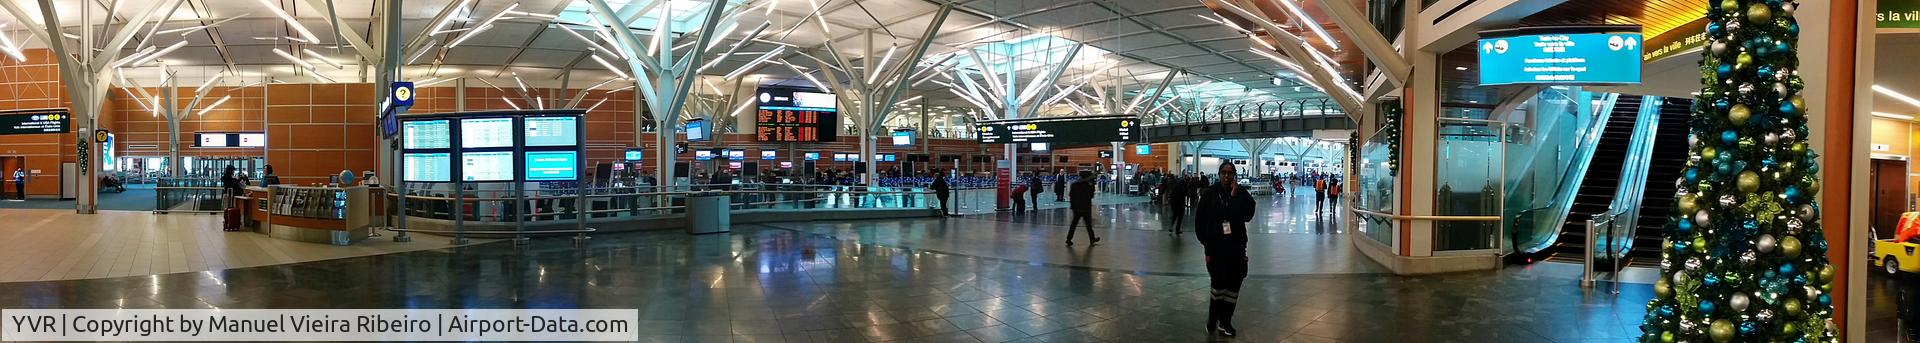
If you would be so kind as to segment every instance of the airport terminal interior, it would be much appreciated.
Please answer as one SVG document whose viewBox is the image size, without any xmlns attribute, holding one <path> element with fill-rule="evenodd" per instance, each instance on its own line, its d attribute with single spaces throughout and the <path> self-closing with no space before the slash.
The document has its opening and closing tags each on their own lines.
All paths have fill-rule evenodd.
<svg viewBox="0 0 1920 343">
<path fill-rule="evenodd" d="M 613 340 L 642 342 L 1920 342 L 1920 0 L 0 0 L 0 340 Z M 153 329 L 141 323 L 229 313 L 277 320 L 307 315 L 366 318 L 353 312 L 424 318 L 407 335 L 347 324 L 321 332 L 276 329 L 279 320 L 222 325 L 224 336 L 108 334 L 102 327 Z M 500 324 L 490 336 L 463 330 L 462 324 L 585 318 L 588 329 Z"/>
</svg>

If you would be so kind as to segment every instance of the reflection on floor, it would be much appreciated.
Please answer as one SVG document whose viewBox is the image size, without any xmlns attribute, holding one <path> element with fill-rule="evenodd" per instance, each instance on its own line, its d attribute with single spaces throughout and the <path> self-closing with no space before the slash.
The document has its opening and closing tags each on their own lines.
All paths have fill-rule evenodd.
<svg viewBox="0 0 1920 343">
<path fill-rule="evenodd" d="M 105 189 L 99 194 L 97 204 L 99 210 L 133 211 L 152 211 L 155 207 L 155 195 L 154 184 L 142 184 L 140 185 L 128 185 L 126 191 L 120 192 Z M 75 205 L 75 200 L 35 199 L 29 199 L 24 201 L 0 200 L 0 209 L 58 209 L 73 210 Z"/>
<path fill-rule="evenodd" d="M 566 238 L 537 239 L 525 247 L 499 243 L 206 272 L 84 280 L 0 283 L 0 308 L 639 308 L 642 342 L 870 342 L 893 341 L 984 342 L 1023 341 L 1202 342 L 1208 279 L 1194 270 L 1191 239 L 1152 231 L 1157 216 L 1149 205 L 1109 206 L 1099 229 L 1114 240 L 1095 246 L 1058 244 L 1057 212 L 905 221 L 864 221 L 835 225 L 738 226 L 732 233 L 691 236 L 673 230 L 601 235 L 579 248 Z M 1358 262 L 1360 272 L 1299 275 L 1291 263 L 1274 261 L 1273 268 L 1247 280 L 1236 320 L 1245 342 L 1541 342 L 1624 341 L 1636 337 L 1651 286 L 1627 284 L 1620 295 L 1579 289 L 1577 266 L 1545 264 L 1494 271 L 1405 278 L 1366 271 L 1368 262 Z M 1272 259 L 1343 264 L 1332 248 L 1349 245 L 1336 234 L 1314 235 L 1308 218 L 1264 213 L 1259 246 L 1276 254 Z M 1322 256 L 1293 257 L 1283 250 L 1313 250 Z M 446 247 L 423 239 L 414 246 Z M 1006 253 L 984 247 L 1006 245 Z"/>
<path fill-rule="evenodd" d="M 1916 324 L 1920 323 L 1902 323 L 1899 319 L 1899 313 L 1901 292 L 1907 292 L 1909 297 L 1920 296 L 1920 276 L 1912 275 L 1891 276 L 1879 272 L 1880 268 L 1874 267 L 1867 278 L 1866 290 L 1867 312 L 1867 336 L 1864 342 L 1916 342 L 1908 331 L 1920 331 Z M 1920 304 L 1907 305 L 1915 306 Z"/>
<path fill-rule="evenodd" d="M 423 238 L 411 243 L 396 243 L 384 238 L 374 238 L 346 247 L 274 239 L 260 233 L 219 231 L 220 216 L 184 214 L 157 215 L 147 212 L 101 211 L 93 215 L 79 215 L 68 210 L 0 209 L 0 223 L 8 223 L 0 233 L 0 262 L 0 282 L 100 278 L 218 270 L 370 255 L 445 247 L 447 239 Z"/>
</svg>

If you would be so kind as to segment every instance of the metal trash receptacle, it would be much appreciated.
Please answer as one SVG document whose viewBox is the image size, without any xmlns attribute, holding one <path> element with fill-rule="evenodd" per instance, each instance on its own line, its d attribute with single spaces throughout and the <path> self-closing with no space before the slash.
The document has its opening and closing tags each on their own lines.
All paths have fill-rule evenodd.
<svg viewBox="0 0 1920 343">
<path fill-rule="evenodd" d="M 730 232 L 730 221 L 731 203 L 729 194 L 715 192 L 701 192 L 687 195 L 687 233 L 692 234 L 701 234 Z"/>
</svg>

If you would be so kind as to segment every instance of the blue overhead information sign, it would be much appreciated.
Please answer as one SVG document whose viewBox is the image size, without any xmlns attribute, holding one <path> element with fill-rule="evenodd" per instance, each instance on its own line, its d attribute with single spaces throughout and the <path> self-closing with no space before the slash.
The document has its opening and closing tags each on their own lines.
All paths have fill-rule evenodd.
<svg viewBox="0 0 1920 343">
<path fill-rule="evenodd" d="M 1642 79 L 1642 35 L 1636 32 L 1628 33 L 1553 33 L 1484 38 L 1479 41 L 1480 85 L 1531 84 L 1640 84 Z"/>
</svg>

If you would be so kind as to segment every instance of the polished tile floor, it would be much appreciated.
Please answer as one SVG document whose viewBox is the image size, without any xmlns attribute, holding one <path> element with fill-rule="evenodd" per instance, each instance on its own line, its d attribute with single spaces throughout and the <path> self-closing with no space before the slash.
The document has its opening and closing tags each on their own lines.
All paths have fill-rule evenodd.
<svg viewBox="0 0 1920 343">
<path fill-rule="evenodd" d="M 1159 232 L 1151 204 L 1106 205 L 1098 229 L 1109 241 L 1097 246 L 1059 244 L 1061 210 L 942 219 L 738 226 L 732 233 L 692 236 L 670 230 L 602 235 L 579 247 L 566 238 L 537 239 L 527 246 L 500 243 L 227 270 L 83 280 L 0 283 L 0 308 L 640 308 L 644 341 L 679 342 L 1080 342 L 1196 342 L 1220 339 L 1203 334 L 1208 279 L 1197 269 L 1190 239 Z M 1246 342 L 1528 342 L 1624 341 L 1635 336 L 1651 286 L 1622 284 L 1620 295 L 1578 288 L 1576 267 L 1546 263 L 1491 272 L 1415 277 L 1385 276 L 1363 259 L 1346 270 L 1319 272 L 1290 266 L 1258 271 L 1247 281 L 1236 321 Z M 1308 218 L 1265 214 L 1257 249 L 1351 249 L 1337 230 L 1319 234 Z M 1295 257 L 1278 252 L 1271 258 L 1324 259 L 1342 264 L 1340 257 Z M 1000 240 L 1007 250 L 978 250 Z"/>
</svg>

